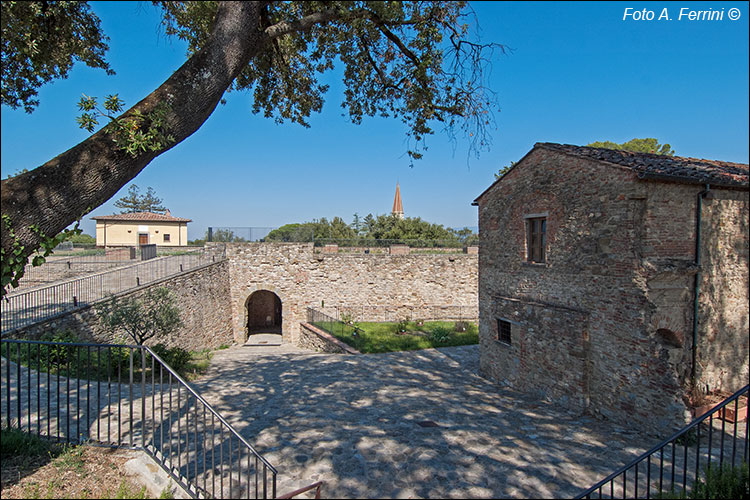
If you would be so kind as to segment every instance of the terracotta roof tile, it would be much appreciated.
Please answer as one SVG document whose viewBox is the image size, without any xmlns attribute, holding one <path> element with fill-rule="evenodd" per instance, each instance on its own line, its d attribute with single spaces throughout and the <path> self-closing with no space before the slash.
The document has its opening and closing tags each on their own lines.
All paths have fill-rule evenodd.
<svg viewBox="0 0 750 500">
<path fill-rule="evenodd" d="M 117 221 L 148 222 L 192 222 L 192 219 L 174 217 L 170 215 L 160 214 L 149 212 L 138 212 L 134 213 L 128 213 L 91 217 L 95 220 Z"/>
<path fill-rule="evenodd" d="M 626 151 L 552 143 L 537 143 L 535 146 L 587 159 L 602 161 L 626 167 L 635 171 L 640 179 L 657 179 L 685 183 L 709 184 L 714 186 L 735 187 L 749 187 L 750 173 L 748 164 L 684 157 L 660 155 L 648 153 L 637 153 Z"/>
</svg>

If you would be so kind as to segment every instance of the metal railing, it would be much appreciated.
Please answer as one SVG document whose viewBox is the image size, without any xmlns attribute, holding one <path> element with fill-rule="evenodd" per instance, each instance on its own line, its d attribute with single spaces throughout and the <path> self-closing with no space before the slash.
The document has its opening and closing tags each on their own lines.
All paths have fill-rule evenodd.
<svg viewBox="0 0 750 500">
<path fill-rule="evenodd" d="M 211 242 L 254 242 L 261 241 L 272 231 L 277 227 L 208 227 L 206 234 L 206 241 Z"/>
<path fill-rule="evenodd" d="M 478 307 L 474 305 L 451 304 L 453 305 L 421 305 L 417 306 L 409 305 L 339 305 L 317 308 L 316 309 L 337 319 L 347 316 L 356 321 L 377 322 L 398 322 L 404 320 L 415 321 L 419 320 L 428 321 L 467 321 L 476 322 L 478 318 Z"/>
<path fill-rule="evenodd" d="M 335 244 L 342 248 L 347 247 L 368 248 L 372 249 L 385 248 L 396 245 L 404 245 L 411 248 L 426 249 L 452 249 L 461 250 L 467 245 L 464 241 L 457 239 L 449 239 L 445 240 L 433 239 L 382 239 L 362 238 L 342 239 L 320 238 L 315 237 L 314 242 L 315 247 Z M 469 246 L 479 244 L 471 239 Z"/>
<path fill-rule="evenodd" d="M 343 322 L 324 313 L 312 308 L 307 308 L 307 322 L 335 336 L 340 335 L 349 334 L 353 332 L 360 332 L 361 329 Z"/>
<path fill-rule="evenodd" d="M 684 498 L 696 481 L 705 475 L 706 467 L 739 466 L 748 462 L 749 447 L 748 434 L 750 418 L 744 417 L 744 426 L 738 416 L 741 409 L 739 405 L 740 400 L 744 395 L 746 412 L 749 385 L 747 385 L 666 440 L 660 443 L 583 492 L 575 498 L 654 498 L 667 497 Z"/>
<path fill-rule="evenodd" d="M 0 420 L 5 428 L 14 428 L 59 442 L 140 449 L 149 455 L 193 497 L 230 498 L 276 498 L 277 470 L 263 457 L 177 373 L 148 347 L 135 345 L 113 345 L 13 340 L 2 340 L 0 344 L 2 363 L 0 374 Z"/>
<path fill-rule="evenodd" d="M 23 327 L 96 302 L 114 294 L 126 291 L 223 259 L 222 255 L 208 255 L 201 252 L 194 252 L 186 254 L 159 258 L 43 287 L 17 292 L 10 292 L 0 303 L 2 317 L 0 325 L 3 333 Z"/>
</svg>

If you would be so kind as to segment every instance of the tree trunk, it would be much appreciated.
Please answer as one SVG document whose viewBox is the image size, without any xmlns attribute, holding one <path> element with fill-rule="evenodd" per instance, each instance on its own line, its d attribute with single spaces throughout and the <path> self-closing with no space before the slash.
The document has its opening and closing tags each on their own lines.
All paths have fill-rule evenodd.
<svg viewBox="0 0 750 500">
<path fill-rule="evenodd" d="M 46 236 L 54 236 L 88 212 L 105 202 L 134 177 L 154 158 L 183 141 L 199 128 L 211 114 L 227 89 L 238 74 L 266 45 L 260 21 L 261 5 L 257 2 L 221 2 L 218 8 L 212 32 L 204 48 L 192 56 L 175 73 L 153 92 L 126 112 L 123 118 L 137 109 L 147 115 L 159 102 L 167 102 L 170 107 L 167 119 L 168 133 L 174 137 L 174 142 L 157 151 L 146 151 L 134 157 L 117 147 L 110 136 L 102 130 L 74 147 L 31 171 L 1 182 L 1 212 L 10 218 L 11 226 L 28 257 L 43 241 L 29 226 L 36 225 Z M 12 239 L 2 223 L 2 247 L 6 253 L 12 249 Z"/>
</svg>

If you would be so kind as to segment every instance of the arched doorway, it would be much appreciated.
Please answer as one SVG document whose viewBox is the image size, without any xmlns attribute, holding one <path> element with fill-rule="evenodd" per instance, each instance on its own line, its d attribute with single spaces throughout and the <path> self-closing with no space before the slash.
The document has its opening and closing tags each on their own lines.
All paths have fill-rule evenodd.
<svg viewBox="0 0 750 500">
<path fill-rule="evenodd" d="M 258 290 L 250 295 L 247 301 L 247 329 L 248 335 L 259 333 L 271 333 L 282 334 L 282 304 L 280 298 L 273 292 L 266 290 Z"/>
</svg>

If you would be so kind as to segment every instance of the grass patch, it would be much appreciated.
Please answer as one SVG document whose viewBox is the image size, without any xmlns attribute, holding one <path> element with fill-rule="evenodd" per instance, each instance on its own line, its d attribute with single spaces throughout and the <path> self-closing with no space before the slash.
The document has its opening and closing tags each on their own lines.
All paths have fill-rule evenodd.
<svg viewBox="0 0 750 500">
<path fill-rule="evenodd" d="M 377 353 L 476 344 L 478 343 L 478 333 L 476 324 L 468 322 L 436 321 L 419 322 L 411 321 L 381 323 L 369 322 L 361 322 L 350 325 L 339 322 L 318 322 L 313 325 L 326 331 L 342 341 L 363 353 Z"/>
<path fill-rule="evenodd" d="M 2 498 L 93 498 L 141 499 L 149 497 L 145 486 L 139 485 L 124 477 L 126 473 L 122 466 L 131 455 L 123 456 L 121 451 L 104 448 L 57 444 L 15 428 L 3 427 L 2 432 Z M 171 491 L 164 490 L 160 498 L 172 498 Z"/>
</svg>

